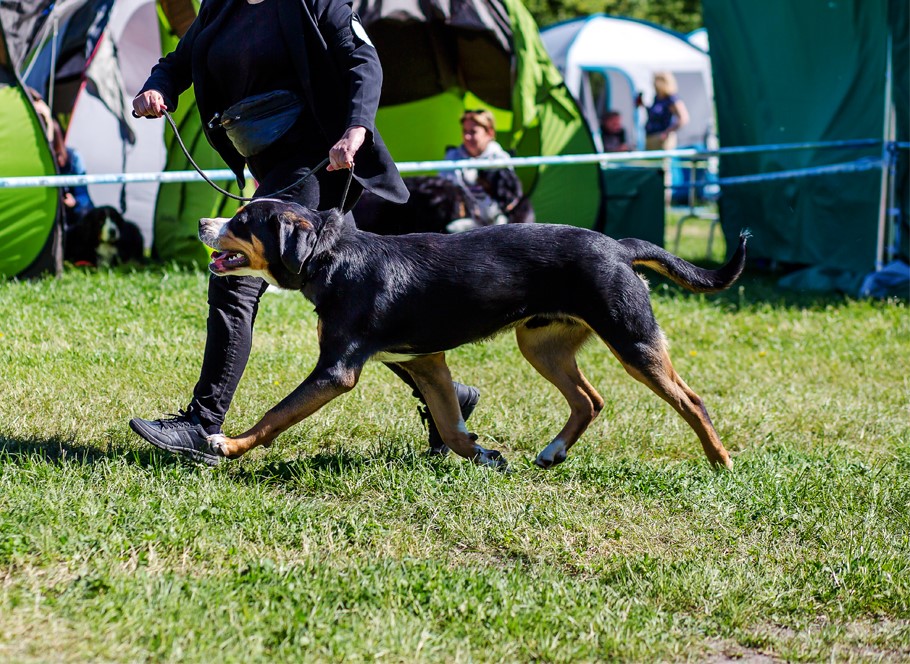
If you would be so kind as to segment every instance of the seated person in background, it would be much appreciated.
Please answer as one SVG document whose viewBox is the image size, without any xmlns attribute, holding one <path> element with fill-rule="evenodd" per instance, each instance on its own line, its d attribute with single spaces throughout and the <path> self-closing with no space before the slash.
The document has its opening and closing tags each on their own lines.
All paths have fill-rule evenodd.
<svg viewBox="0 0 910 664">
<path fill-rule="evenodd" d="M 513 201 L 498 200 L 488 192 L 479 178 L 478 169 L 460 169 L 452 171 L 442 171 L 440 177 L 457 182 L 468 190 L 476 205 L 472 215 L 452 221 L 447 227 L 448 232 L 452 233 L 465 231 L 485 225 L 504 224 L 509 221 L 505 213 L 508 205 L 515 205 Z M 461 118 L 463 145 L 451 148 L 445 152 L 445 159 L 449 160 L 510 158 L 510 156 L 495 139 L 495 131 L 494 118 L 491 112 L 486 110 L 466 111 Z M 514 175 L 513 169 L 501 169 L 509 171 Z"/>
<path fill-rule="evenodd" d="M 86 185 L 74 185 L 60 188 L 64 209 L 64 229 L 68 230 L 78 225 L 87 213 L 94 208 Z M 57 163 L 60 175 L 85 175 L 85 170 L 81 157 L 75 149 L 66 147 L 63 130 L 55 119 L 51 121 L 53 129 L 51 146 Z"/>
<path fill-rule="evenodd" d="M 601 124 L 601 134 L 604 152 L 614 152 L 627 151 L 630 149 L 627 143 L 626 132 L 622 125 L 620 112 L 609 110 L 604 114 Z"/>
</svg>

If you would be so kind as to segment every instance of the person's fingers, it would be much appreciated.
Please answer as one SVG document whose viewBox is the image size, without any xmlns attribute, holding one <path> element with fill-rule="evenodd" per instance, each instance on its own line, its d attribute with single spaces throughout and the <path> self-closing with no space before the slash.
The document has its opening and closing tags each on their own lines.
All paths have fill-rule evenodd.
<svg viewBox="0 0 910 664">
<path fill-rule="evenodd" d="M 153 90 L 149 90 L 137 96 L 133 101 L 133 110 L 136 115 L 142 117 L 161 117 L 163 111 L 168 109 L 161 94 Z"/>
<path fill-rule="evenodd" d="M 354 151 L 347 146 L 337 144 L 331 148 L 329 155 L 330 162 L 326 170 L 331 171 L 353 168 L 354 162 L 353 163 Z"/>
</svg>

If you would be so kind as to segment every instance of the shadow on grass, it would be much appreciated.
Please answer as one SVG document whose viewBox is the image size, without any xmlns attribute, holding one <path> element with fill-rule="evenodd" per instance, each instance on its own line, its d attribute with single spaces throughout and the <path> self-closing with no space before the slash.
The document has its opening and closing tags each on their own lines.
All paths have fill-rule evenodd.
<svg viewBox="0 0 910 664">
<path fill-rule="evenodd" d="M 190 463 L 174 455 L 167 454 L 149 446 L 148 449 L 109 444 L 104 448 L 79 443 L 71 436 L 30 437 L 22 438 L 0 433 L 0 463 L 6 459 L 19 464 L 36 460 L 52 463 L 86 465 L 111 462 L 111 460 L 124 459 L 137 465 L 159 467 L 166 464 Z"/>
<path fill-rule="evenodd" d="M 306 477 L 346 476 L 363 473 L 376 468 L 388 469 L 395 467 L 411 470 L 420 469 L 425 473 L 446 474 L 442 457 L 417 452 L 407 443 L 382 444 L 363 452 L 339 448 L 293 459 L 272 460 L 268 457 L 243 460 L 223 460 L 217 468 L 225 471 L 233 479 L 252 484 L 304 481 Z M 6 462 L 21 465 L 37 462 L 65 465 L 95 465 L 121 460 L 133 465 L 152 468 L 175 466 L 208 470 L 213 468 L 175 454 L 171 454 L 150 446 L 135 447 L 109 443 L 105 447 L 80 444 L 72 436 L 14 437 L 0 432 L 0 464 Z"/>
<path fill-rule="evenodd" d="M 424 473 L 441 475 L 452 471 L 445 468 L 444 457 L 430 455 L 416 450 L 407 444 L 382 444 L 364 452 L 340 448 L 329 451 L 322 451 L 310 456 L 302 456 L 292 459 L 233 464 L 229 467 L 233 478 L 240 481 L 257 484 L 264 483 L 305 482 L 307 477 L 343 476 L 363 473 L 378 468 L 384 470 L 397 467 L 408 471 L 419 470 Z"/>
</svg>

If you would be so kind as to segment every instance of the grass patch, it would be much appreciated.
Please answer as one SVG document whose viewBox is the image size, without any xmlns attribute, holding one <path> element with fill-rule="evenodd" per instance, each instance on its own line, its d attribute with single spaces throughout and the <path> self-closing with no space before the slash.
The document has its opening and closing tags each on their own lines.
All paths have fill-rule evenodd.
<svg viewBox="0 0 910 664">
<path fill-rule="evenodd" d="M 163 266 L 145 271 L 69 271 L 60 280 L 0 284 L 0 656 L 4 660 L 358 661 L 366 659 L 472 661 L 668 660 L 764 657 L 792 660 L 898 661 L 910 657 L 910 429 L 908 394 L 910 324 L 905 303 L 784 294 L 755 274 L 720 297 L 694 296 L 652 278 L 654 306 L 680 374 L 703 396 L 736 465 L 734 473 L 712 473 L 691 430 L 667 405 L 629 378 L 602 344 L 586 347 L 578 362 L 607 401 L 603 414 L 574 448 L 567 463 L 547 473 L 532 467 L 533 457 L 562 426 L 567 413 L 560 395 L 522 360 L 510 336 L 449 353 L 452 372 L 484 394 L 471 424 L 488 446 L 503 450 L 516 470 L 508 476 L 491 473 L 454 459 L 429 459 L 412 397 L 382 366 L 368 366 L 358 388 L 283 435 L 271 449 L 211 470 L 174 461 L 144 445 L 127 429 L 128 418 L 170 412 L 185 405 L 198 372 L 204 339 L 206 275 Z M 226 424 L 230 432 L 247 427 L 302 380 L 316 359 L 315 316 L 302 296 L 268 293 L 260 309 L 253 354 Z M 705 251 L 706 227 L 688 221 L 681 253 L 701 259 Z"/>
</svg>

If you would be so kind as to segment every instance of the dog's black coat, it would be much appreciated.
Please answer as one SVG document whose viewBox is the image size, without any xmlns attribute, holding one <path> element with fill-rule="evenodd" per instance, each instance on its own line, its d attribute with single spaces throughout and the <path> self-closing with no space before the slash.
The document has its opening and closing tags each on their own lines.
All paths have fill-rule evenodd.
<svg viewBox="0 0 910 664">
<path fill-rule="evenodd" d="M 667 276 L 701 291 L 717 291 L 737 277 L 742 268 L 743 245 L 728 265 L 716 272 L 700 269 L 645 241 L 617 240 L 595 232 L 568 226 L 536 224 L 494 226 L 454 235 L 418 234 L 387 237 L 359 231 L 334 211 L 318 213 L 296 205 L 277 201 L 258 201 L 243 208 L 228 226 L 235 235 L 255 236 L 262 243 L 271 274 L 280 287 L 302 291 L 315 305 L 326 333 L 342 346 L 353 344 L 364 361 L 374 353 L 429 354 L 487 338 L 517 322 L 536 317 L 580 318 L 611 345 L 625 346 L 631 336 L 651 337 L 659 333 L 651 311 L 648 290 L 632 267 L 633 262 L 665 262 Z M 306 219 L 317 227 L 314 231 L 292 222 L 292 218 Z M 637 321 L 635 330 L 626 330 L 621 321 Z"/>
<path fill-rule="evenodd" d="M 536 464 L 547 469 L 565 460 L 567 452 L 603 407 L 604 401 L 577 367 L 576 353 L 593 332 L 609 345 L 628 372 L 672 405 L 696 432 L 711 464 L 733 467 L 700 397 L 675 373 L 650 305 L 648 288 L 632 267 L 642 263 L 693 291 L 713 292 L 730 286 L 745 265 L 745 234 L 731 260 L 718 271 L 699 268 L 650 243 L 635 239 L 615 240 L 595 232 L 567 226 L 529 224 L 492 226 L 454 235 L 424 234 L 380 236 L 358 230 L 337 211 L 315 212 L 293 203 L 262 198 L 240 209 L 231 220 L 201 219 L 199 238 L 216 250 L 210 268 L 216 275 L 249 274 L 261 276 L 283 288 L 299 290 L 314 304 L 319 318 L 319 360 L 307 379 L 247 432 L 233 439 L 219 434 L 209 442 L 223 456 L 238 456 L 258 445 L 270 443 L 280 433 L 355 385 L 364 365 L 371 358 L 394 364 L 414 378 L 448 447 L 479 464 L 502 468 L 506 463 L 498 451 L 481 448 L 460 417 L 443 351 L 515 328 L 517 342 L 525 358 L 564 395 L 572 413 L 564 428 L 536 458 Z"/>
<path fill-rule="evenodd" d="M 446 225 L 457 219 L 468 217 L 473 218 L 480 227 L 491 223 L 478 213 L 477 204 L 469 190 L 452 180 L 438 176 L 416 176 L 403 179 L 410 193 L 410 199 L 404 204 L 391 203 L 369 192 L 364 192 L 353 210 L 356 223 L 361 230 L 384 235 L 397 235 L 413 233 L 447 233 Z M 493 199 L 500 202 L 509 223 L 531 223 L 535 221 L 533 208 L 528 197 L 523 195 L 520 180 L 514 172 L 508 169 L 490 169 L 478 171 L 478 182 Z"/>
<path fill-rule="evenodd" d="M 132 261 L 139 262 L 144 261 L 144 247 L 141 232 L 136 224 L 124 219 L 117 209 L 109 206 L 100 206 L 88 211 L 78 223 L 66 229 L 64 241 L 64 258 L 72 263 L 106 266 L 120 264 Z"/>
</svg>

